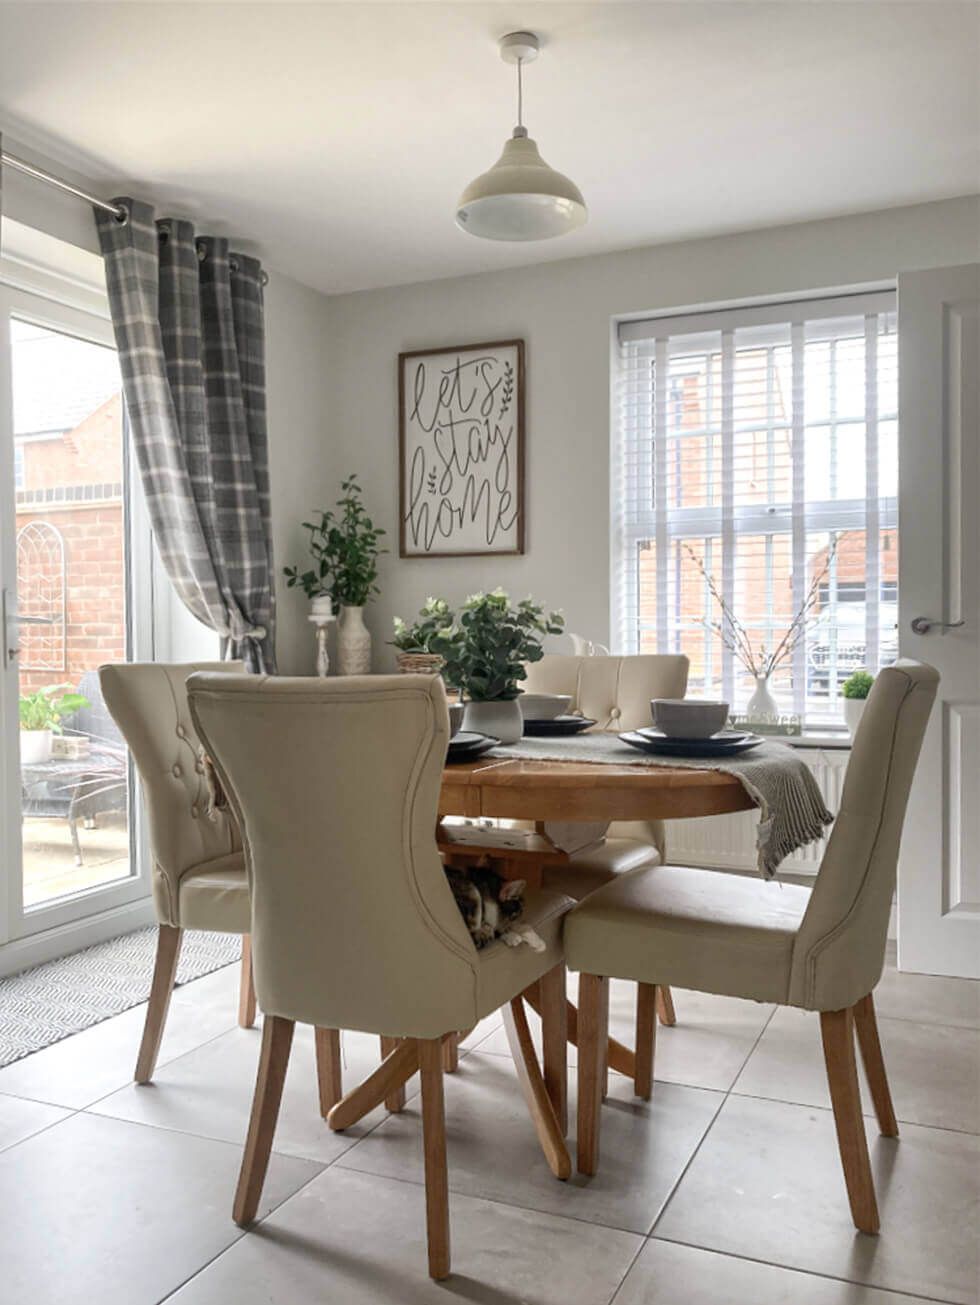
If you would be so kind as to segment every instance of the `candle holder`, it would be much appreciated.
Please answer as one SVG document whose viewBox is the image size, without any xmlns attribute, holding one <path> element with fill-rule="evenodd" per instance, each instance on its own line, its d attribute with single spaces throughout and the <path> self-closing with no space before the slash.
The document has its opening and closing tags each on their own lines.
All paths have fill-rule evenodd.
<svg viewBox="0 0 980 1305">
<path fill-rule="evenodd" d="M 332 600 L 328 597 L 313 600 L 311 612 L 307 619 L 315 626 L 316 672 L 318 678 L 325 678 L 329 675 L 328 626 L 336 620 L 332 610 Z"/>
</svg>

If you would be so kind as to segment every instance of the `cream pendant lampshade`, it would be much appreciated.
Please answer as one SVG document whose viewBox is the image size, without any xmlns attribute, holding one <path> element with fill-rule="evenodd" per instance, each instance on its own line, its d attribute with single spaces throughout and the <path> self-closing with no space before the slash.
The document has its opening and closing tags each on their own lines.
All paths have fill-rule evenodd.
<svg viewBox="0 0 980 1305">
<path fill-rule="evenodd" d="M 475 179 L 464 191 L 457 204 L 456 223 L 466 232 L 487 239 L 510 241 L 541 240 L 561 235 L 583 225 L 588 217 L 585 202 L 577 186 L 567 177 L 549 167 L 540 156 L 536 142 L 528 136 L 522 122 L 522 66 L 537 56 L 539 39 L 532 33 L 518 32 L 502 37 L 500 44 L 501 57 L 518 68 L 518 125 L 492 168 Z"/>
</svg>

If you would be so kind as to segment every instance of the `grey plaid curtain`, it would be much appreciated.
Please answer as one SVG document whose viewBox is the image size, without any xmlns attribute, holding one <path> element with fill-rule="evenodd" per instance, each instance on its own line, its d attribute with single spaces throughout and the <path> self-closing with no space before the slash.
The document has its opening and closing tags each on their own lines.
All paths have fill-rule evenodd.
<svg viewBox="0 0 980 1305">
<path fill-rule="evenodd" d="M 220 634 L 225 655 L 242 658 L 252 671 L 274 672 L 274 594 L 265 395 L 262 269 L 256 260 L 230 252 L 226 239 L 196 236 L 190 222 L 156 218 L 150 205 L 120 197 L 128 216 L 123 222 L 104 212 L 96 213 L 126 403 L 152 527 L 163 564 L 179 596 L 194 616 Z"/>
</svg>

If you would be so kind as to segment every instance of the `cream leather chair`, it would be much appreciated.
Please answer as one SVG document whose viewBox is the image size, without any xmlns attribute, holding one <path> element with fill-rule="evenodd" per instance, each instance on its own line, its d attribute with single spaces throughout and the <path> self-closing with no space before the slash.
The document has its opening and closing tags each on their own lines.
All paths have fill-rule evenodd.
<svg viewBox="0 0 980 1305">
<path fill-rule="evenodd" d="M 188 664 L 133 663 L 102 666 L 98 674 L 104 701 L 129 746 L 141 780 L 149 831 L 153 898 L 159 923 L 157 952 L 147 1014 L 135 1074 L 136 1083 L 148 1083 L 153 1076 L 174 983 L 183 930 L 198 929 L 244 935 L 238 1023 L 249 1028 L 255 1019 L 255 997 L 251 974 L 248 934 L 250 925 L 249 899 L 241 842 L 235 822 L 223 813 L 209 814 L 209 796 L 196 735 L 187 709 L 186 678 L 196 669 L 243 673 L 242 663 L 219 662 Z"/>
<path fill-rule="evenodd" d="M 597 720 L 595 729 L 616 734 L 651 724 L 650 701 L 655 698 L 683 698 L 686 692 L 689 666 L 687 655 L 577 656 L 546 654 L 539 662 L 526 664 L 527 676 L 522 687 L 528 692 L 571 695 L 570 712 Z M 640 866 L 663 862 L 666 852 L 664 823 L 659 820 L 612 823 L 603 842 L 574 854 L 569 867 L 545 870 L 544 884 L 579 901 L 617 876 Z M 670 987 L 659 988 L 656 1005 L 662 1022 L 673 1026 L 676 1020 Z M 640 993 L 637 1005 L 637 1041 L 642 1042 L 650 1035 L 639 1027 L 654 1018 Z"/>
<path fill-rule="evenodd" d="M 233 1217 L 244 1226 L 254 1218 L 269 1158 L 294 1022 L 364 1031 L 404 1041 L 388 1060 L 413 1058 L 421 1073 L 430 1275 L 441 1279 L 449 1274 L 449 1226 L 441 1048 L 450 1032 L 463 1031 L 537 983 L 543 1007 L 564 1016 L 564 972 L 560 934 L 571 899 L 543 890 L 528 895 L 525 916 L 546 943 L 543 953 L 498 942 L 476 951 L 444 874 L 435 839 L 438 800 L 449 735 L 445 691 L 439 677 L 405 675 L 317 679 L 193 675 L 188 688 L 192 718 L 212 757 L 244 834 L 251 893 L 255 983 L 264 1018 L 261 1062 Z M 515 1058 L 542 1137 L 556 1138 L 555 1093 L 563 1090 L 565 1043 L 549 1027 L 544 1038 L 561 1060 L 546 1067 L 551 1097 L 534 1054 Z M 504 1018 L 517 1023 L 523 1050 L 531 1045 L 519 999 Z M 330 1114 L 331 1127 L 346 1127 L 345 1098 Z M 373 1074 L 379 1102 L 391 1085 L 381 1068 Z M 570 1168 L 563 1142 L 564 1169 L 557 1176 L 567 1177 Z"/>
<path fill-rule="evenodd" d="M 593 1174 L 597 1166 L 603 1067 L 602 1039 L 608 1008 L 608 978 L 625 978 L 648 987 L 669 983 L 700 991 L 782 1004 L 819 1012 L 825 1060 L 850 1208 L 858 1229 L 877 1233 L 879 1221 L 857 1081 L 854 1040 L 855 1029 L 882 1134 L 898 1134 L 877 1032 L 872 993 L 881 975 L 903 822 L 914 771 L 940 676 L 931 666 L 902 661 L 879 672 L 854 741 L 839 810 L 813 889 L 697 869 L 664 866 L 623 876 L 582 902 L 566 920 L 565 941 L 568 966 L 580 972 L 580 1024 L 589 1034 L 579 1045 L 578 1169 Z M 653 1039 L 637 1055 L 637 1093 L 648 1097 L 653 1079 Z"/>
</svg>

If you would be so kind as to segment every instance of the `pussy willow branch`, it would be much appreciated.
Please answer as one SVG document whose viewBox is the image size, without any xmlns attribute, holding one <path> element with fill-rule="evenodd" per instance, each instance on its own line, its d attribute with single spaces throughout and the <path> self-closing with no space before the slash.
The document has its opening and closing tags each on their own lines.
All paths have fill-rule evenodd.
<svg viewBox="0 0 980 1305">
<path fill-rule="evenodd" d="M 789 658 L 805 637 L 809 619 L 819 599 L 820 588 L 829 571 L 837 549 L 836 536 L 827 551 L 824 565 L 811 581 L 802 603 L 773 652 L 767 656 L 763 645 L 757 654 L 747 630 L 728 604 L 712 576 L 707 570 L 703 561 L 685 540 L 682 545 L 706 582 L 711 596 L 718 605 L 722 615 L 722 622 L 703 621 L 705 625 L 717 632 L 723 644 L 749 673 L 757 678 L 768 677 Z"/>
</svg>

